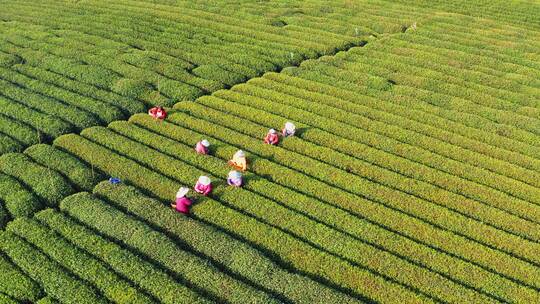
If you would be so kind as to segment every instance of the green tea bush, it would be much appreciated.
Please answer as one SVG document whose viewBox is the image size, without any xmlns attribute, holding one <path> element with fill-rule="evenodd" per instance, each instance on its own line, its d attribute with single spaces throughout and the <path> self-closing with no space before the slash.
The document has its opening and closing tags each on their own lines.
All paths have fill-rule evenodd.
<svg viewBox="0 0 540 304">
<path fill-rule="evenodd" d="M 459 149 L 451 145 L 434 141 L 430 138 L 418 136 L 414 140 L 414 135 L 404 135 L 402 137 L 406 137 L 408 142 L 416 141 L 418 143 L 425 141 L 425 146 L 441 146 L 440 151 L 447 151 L 445 154 L 461 160 L 465 159 L 472 164 L 485 163 L 486 167 L 516 178 L 533 185 L 539 183 L 533 180 L 535 176 L 540 176 L 533 171 L 525 170 L 503 161 L 497 161 L 479 154 L 471 153 L 467 150 Z M 269 97 L 277 101 L 288 100 L 287 105 L 291 104 L 298 108 L 343 122 L 348 124 L 352 120 L 360 126 L 375 130 L 379 129 L 377 125 L 383 124 L 377 121 L 370 121 L 363 117 L 357 116 L 354 114 L 332 108 L 319 104 L 314 104 L 301 99 L 273 94 L 278 96 Z M 227 99 L 244 103 L 249 98 L 251 104 L 259 100 L 252 97 L 236 94 L 227 90 L 227 92 L 217 92 L 216 95 Z M 494 199 L 492 193 L 486 196 L 475 193 L 479 190 L 487 191 L 475 185 L 474 189 L 468 191 L 467 193 L 471 196 L 487 202 Z M 459 180 L 464 186 L 458 187 L 461 189 L 474 186 L 466 182 L 455 177 L 451 177 L 455 180 Z M 251 91 L 260 91 L 260 89 L 252 89 L 240 86 L 234 90 Z M 534 199 L 538 195 L 528 195 L 520 194 L 521 197 L 529 197 L 534 203 Z M 529 188 L 523 191 L 523 193 L 537 192 Z M 321 144 L 326 145 L 332 141 L 322 141 Z M 266 90 L 265 94 L 272 94 L 272 92 Z M 394 134 L 397 134 L 400 130 L 396 128 Z M 508 197 L 502 197 L 501 200 L 508 200 Z M 530 178 L 524 178 L 519 176 L 530 176 Z M 521 187 L 526 187 L 529 185 L 521 185 Z M 387 124 L 387 128 L 393 128 Z M 369 125 L 375 125 L 370 128 Z M 448 188 L 445 184 L 443 187 Z M 361 123 L 364 119 L 365 123 Z"/>
<path fill-rule="evenodd" d="M 52 259 L 82 279 L 92 284 L 97 287 L 101 293 L 111 301 L 117 303 L 151 303 L 152 300 L 132 287 L 130 283 L 121 278 L 115 273 L 109 270 L 107 266 L 87 253 L 76 247 L 71 244 L 33 219 L 22 218 L 10 222 L 7 230 L 17 235 L 38 248 Z"/>
<path fill-rule="evenodd" d="M 523 179 L 535 172 L 522 170 L 522 168 L 540 170 L 540 161 L 523 154 L 526 147 L 518 142 L 506 140 L 491 133 L 474 130 L 427 113 L 409 109 L 405 106 L 395 105 L 390 102 L 383 102 L 367 96 L 356 95 L 352 93 L 343 93 L 334 95 L 335 91 L 325 90 L 320 93 L 301 89 L 302 79 L 295 78 L 298 87 L 274 81 L 275 77 L 281 74 L 266 74 L 263 78 L 251 79 L 248 85 L 236 85 L 233 90 L 263 98 L 280 98 L 284 96 L 294 97 L 332 106 L 353 113 L 366 115 L 370 118 L 385 122 L 391 125 L 397 125 L 402 128 L 416 131 L 463 148 L 492 157 L 489 162 L 483 162 L 483 166 L 490 165 L 486 167 L 494 170 L 493 158 L 506 161 L 519 166 L 513 166 L 513 170 L 502 171 L 507 175 L 511 174 L 512 178 L 521 179 L 529 183 L 534 181 L 530 179 Z M 271 94 L 265 89 L 272 89 Z M 254 84 L 257 88 L 250 86 Z M 517 150 L 515 152 L 508 149 Z M 357 102 L 361 99 L 362 103 Z"/>
<path fill-rule="evenodd" d="M 472 275 L 481 269 L 476 267 L 471 268 L 472 264 L 459 259 L 450 258 L 450 251 L 440 250 L 431 250 L 424 246 L 428 244 L 418 237 L 419 233 L 413 233 L 408 237 L 400 238 L 390 231 L 343 210 L 336 208 L 331 205 L 336 200 L 320 201 L 313 197 L 325 198 L 313 190 L 308 197 L 298 192 L 305 192 L 308 187 L 306 181 L 307 177 L 298 176 L 298 183 L 291 169 L 283 168 L 257 157 L 252 154 L 250 158 L 251 164 L 249 171 L 264 177 L 259 178 L 248 173 L 244 175 L 248 181 L 244 187 L 286 205 L 286 206 L 332 227 L 336 227 L 353 235 L 369 243 L 375 243 L 384 247 L 391 252 L 396 252 L 399 256 L 414 260 L 421 264 L 425 264 L 429 269 L 446 273 L 459 280 L 484 289 L 493 294 L 497 294 L 503 297 L 509 297 L 510 293 L 514 297 L 521 298 L 526 294 L 534 299 L 532 290 L 516 286 L 510 281 L 506 280 L 497 284 L 497 288 L 493 289 L 490 282 L 500 277 L 498 274 L 485 272 L 482 268 L 482 274 Z M 202 167 L 214 176 L 225 176 L 227 169 L 222 166 L 222 162 L 228 160 L 236 148 L 215 137 L 199 133 L 168 123 L 156 124 L 145 115 L 135 115 L 129 121 L 141 126 L 145 129 L 136 128 L 125 123 L 117 123 L 110 125 L 115 131 L 170 155 L 174 156 L 195 166 Z M 213 146 L 212 155 L 222 160 L 215 160 L 211 157 L 199 157 L 190 150 L 200 138 L 207 138 L 211 141 Z M 385 213 L 389 223 L 394 223 L 392 214 Z M 197 125 L 192 120 L 188 122 L 190 128 Z M 479 276 L 487 278 L 485 282 L 475 279 Z M 394 228 L 400 231 L 409 230 L 401 226 Z M 508 286 L 507 290 L 501 294 L 501 286 Z M 313 189 L 320 189 L 322 185 L 313 185 Z M 337 197 L 336 193 L 330 193 L 327 197 Z M 418 257 L 430 255 L 430 259 L 422 259 Z M 177 142 L 187 143 L 187 147 L 178 144 Z M 468 270 L 453 271 L 464 267 Z M 143 129 L 151 130 L 157 133 L 151 133 Z M 396 221 L 401 216 L 397 214 Z M 321 191 L 330 191 L 326 188 Z M 175 114 L 170 118 L 175 118 Z"/>
<path fill-rule="evenodd" d="M 16 64 L 18 64 L 22 63 L 22 58 L 16 55 L 3 53 L 0 53 L 0 67 L 4 67 L 8 68 Z"/>
<path fill-rule="evenodd" d="M 203 65 L 199 66 L 191 71 L 194 75 L 226 84 L 227 86 L 231 86 L 237 83 L 247 80 L 243 75 L 237 74 L 230 71 L 227 71 L 217 65 L 207 64 L 209 65 Z"/>
<path fill-rule="evenodd" d="M 37 130 L 36 134 L 36 138 L 41 138 L 39 132 L 42 133 L 45 140 L 57 137 L 57 136 L 74 131 L 74 127 L 69 123 L 62 120 L 59 120 L 55 117 L 38 111 L 13 101 L 13 100 L 0 96 L 0 114 L 21 122 L 24 124 L 31 126 Z"/>
<path fill-rule="evenodd" d="M 71 79 L 66 77 L 40 68 L 27 65 L 18 65 L 13 68 L 20 73 L 32 78 L 40 80 L 68 90 L 100 101 L 112 105 L 121 109 L 125 112 L 129 114 L 144 112 L 146 107 L 144 103 L 134 98 L 127 98 L 106 90 Z M 122 81 L 121 79 L 111 85 L 111 90 L 115 91 L 115 86 Z M 120 91 L 123 86 L 120 86 Z"/>
<path fill-rule="evenodd" d="M 64 104 L 69 107 L 76 109 L 78 113 L 83 113 L 80 118 L 82 119 L 85 116 L 92 115 L 101 123 L 105 123 L 124 118 L 122 111 L 117 107 L 107 103 L 98 101 L 69 91 L 52 86 L 48 83 L 45 83 L 6 69 L 0 69 L 0 73 L 2 73 L 2 78 L 7 79 L 13 84 L 21 86 L 27 94 L 36 92 L 42 97 L 55 102 Z M 59 109 L 56 115 L 62 118 L 68 117 L 65 111 Z"/>
<path fill-rule="evenodd" d="M 0 252 L 0 292 L 22 302 L 29 301 L 36 301 L 40 296 L 42 292 L 40 286 L 33 281 L 22 272 Z"/>
<path fill-rule="evenodd" d="M 86 227 L 81 225 L 65 215 L 52 209 L 47 209 L 36 214 L 36 218 L 51 229 L 80 248 L 90 253 L 109 265 L 114 270 L 128 279 L 163 303 L 167 303 L 206 302 L 201 296 L 182 284 L 178 282 L 172 277 L 158 268 L 153 264 L 144 260 L 136 254 L 132 253 L 124 248 L 96 234 Z"/>
<path fill-rule="evenodd" d="M 39 144 L 31 146 L 24 151 L 25 154 L 32 158 L 32 160 L 40 164 L 56 171 L 62 174 L 78 189 L 85 191 L 91 191 L 92 189 L 97 183 L 106 178 L 99 171 L 92 168 L 92 166 L 83 162 L 79 159 L 68 153 L 62 151 L 50 145 Z"/>
<path fill-rule="evenodd" d="M 466 194 L 472 197 L 487 202 L 516 215 L 536 221 L 540 218 L 540 209 L 536 210 L 535 203 L 540 200 L 540 191 L 528 185 L 512 179 L 507 179 L 486 170 L 479 170 L 471 166 L 463 165 L 459 162 L 449 160 L 439 155 L 434 156 L 429 152 L 412 145 L 414 142 L 418 143 L 424 141 L 426 146 L 430 144 L 434 147 L 437 143 L 429 143 L 429 138 L 416 138 L 412 135 L 408 134 L 399 135 L 401 129 L 391 127 L 386 125 L 384 133 L 392 133 L 402 141 L 398 145 L 405 141 L 403 148 L 411 152 L 415 150 L 415 156 L 425 155 L 424 159 L 435 158 L 440 159 L 431 166 L 442 167 L 446 172 L 450 171 L 453 175 L 469 177 L 471 175 L 475 177 L 471 180 L 496 188 L 497 191 L 477 185 L 473 186 L 479 188 L 485 192 L 489 192 L 489 195 L 473 190 Z M 364 141 L 372 135 L 363 136 L 365 131 L 330 118 L 312 113 L 316 109 L 321 106 L 311 105 L 312 112 L 287 105 L 270 103 L 266 100 L 236 94 L 229 91 L 219 91 L 212 96 L 200 98 L 197 103 L 229 112 L 241 117 L 250 118 L 254 113 L 265 114 L 260 118 L 268 121 L 267 125 L 272 126 L 280 124 L 288 118 L 304 123 L 310 127 L 316 127 L 329 132 L 336 136 L 340 135 L 350 139 L 360 139 L 360 142 Z M 361 122 L 360 118 L 349 114 L 349 120 Z M 235 100 L 235 102 L 224 101 L 213 96 Z M 508 201 L 515 202 L 511 208 L 506 205 Z M 375 122 L 366 120 L 366 124 L 374 126 Z M 346 113 L 340 112 L 335 117 L 343 117 Z M 379 142 L 388 138 L 380 137 Z"/>
<path fill-rule="evenodd" d="M 66 196 L 74 193 L 74 190 L 68 181 L 56 171 L 47 168 L 34 162 L 26 155 L 19 153 L 4 154 L 0 158 L 0 170 L 22 182 L 36 194 L 42 202 L 49 206 L 55 206 Z"/>
<path fill-rule="evenodd" d="M 49 296 L 46 296 L 37 301 L 36 304 L 59 304 L 59 302 L 53 298 Z"/>
<path fill-rule="evenodd" d="M 122 218 L 120 213 L 87 193 L 82 193 L 66 198 L 61 205 L 61 209 L 112 238 L 120 240 L 127 245 L 135 248 L 149 258 L 157 261 L 200 290 L 205 290 L 218 299 L 235 302 L 248 298 L 255 302 L 270 303 L 275 301 L 268 295 L 233 278 L 222 272 L 206 260 L 188 251 L 185 251 L 166 236 L 154 231 L 149 227 L 139 222 L 129 218 Z M 219 281 L 219 285 L 209 284 L 207 283 Z"/>
<path fill-rule="evenodd" d="M 69 136 L 62 136 L 55 141 L 56 144 L 83 158 L 87 155 L 93 155 L 94 161 L 96 167 L 107 168 L 106 172 L 122 172 L 122 174 L 115 174 L 144 189 L 148 189 L 152 193 L 165 200 L 172 198 L 179 185 L 170 179 L 160 174 L 158 174 L 122 157 L 116 157 L 109 150 L 80 138 Z M 355 267 L 348 266 L 344 261 L 336 260 L 321 252 L 290 236 L 291 240 L 293 246 L 286 246 L 282 249 L 280 244 L 277 248 L 275 240 L 269 243 L 266 242 L 264 247 L 276 250 L 279 255 L 286 248 L 299 248 L 295 251 L 302 249 L 305 253 L 300 256 L 317 256 L 317 260 L 309 259 L 309 264 L 305 268 L 300 266 L 305 262 L 300 263 L 297 256 L 293 257 L 288 256 L 287 260 L 290 264 L 292 258 L 296 266 L 300 269 L 319 276 L 325 274 L 324 277 L 329 280 L 337 279 L 340 285 L 362 293 L 363 288 L 357 285 L 354 281 L 350 281 L 350 276 L 356 276 L 360 275 L 364 276 L 375 284 L 385 284 L 380 277 L 374 276 L 369 273 Z M 338 267 L 344 268 L 340 275 L 336 277 L 334 273 L 327 274 L 330 269 L 334 269 Z M 275 231 L 279 234 L 274 237 L 281 239 L 285 237 L 284 233 Z M 321 272 L 320 265 L 324 260 L 325 271 Z M 391 289 L 399 293 L 400 288 L 394 285 L 396 289 Z M 259 229 L 268 230 L 264 226 Z M 81 150 L 87 151 L 80 155 Z M 254 234 L 249 238 L 253 241 Z M 167 188 L 165 183 L 171 183 Z M 73 145 L 76 141 L 79 145 Z M 152 179 L 160 181 L 153 182 Z M 140 174 L 146 171 L 149 173 Z"/>
<path fill-rule="evenodd" d="M 0 199 L 4 205 L 9 214 L 12 218 L 23 217 L 29 217 L 44 206 L 43 205 L 38 197 L 29 189 L 28 189 L 16 179 L 11 176 L 3 174 L 0 174 Z"/>
<path fill-rule="evenodd" d="M 0 251 L 4 252 L 14 263 L 30 277 L 41 286 L 46 293 L 60 300 L 61 302 L 74 304 L 79 303 L 106 303 L 108 302 L 92 288 L 88 286 L 82 281 L 75 278 L 57 263 L 53 261 L 19 237 L 9 232 L 0 231 Z"/>
<path fill-rule="evenodd" d="M 257 116 L 266 121 L 268 126 L 274 126 L 282 123 L 286 119 L 270 115 L 266 112 L 260 111 L 250 108 L 239 106 L 234 103 L 227 103 L 212 97 L 212 98 L 200 98 L 197 103 L 185 105 L 183 108 L 189 109 L 190 114 L 217 122 L 231 128 L 240 128 L 253 137 L 261 134 L 265 134 L 266 129 L 250 122 L 243 123 L 237 117 L 244 117 L 248 118 L 256 113 Z M 347 185 L 351 179 L 355 180 L 354 176 L 350 178 L 346 172 L 342 172 L 343 176 L 343 184 L 338 185 L 339 181 L 338 175 L 327 168 L 323 169 L 324 164 L 313 162 L 307 159 L 298 162 L 298 168 L 303 171 L 307 170 L 311 170 L 310 175 L 321 178 L 327 182 L 356 193 L 366 195 L 366 191 L 370 189 L 369 183 L 359 181 L 354 183 L 352 187 Z M 380 189 L 373 192 L 376 197 L 380 191 L 384 191 L 390 194 L 389 190 L 384 190 L 377 184 L 372 184 L 372 187 Z M 290 159 L 298 160 L 304 157 L 299 154 L 293 157 L 289 155 L 283 154 L 283 157 Z M 218 108 L 221 110 L 225 110 L 230 113 L 234 113 L 236 116 L 213 110 L 209 107 Z M 521 211 L 522 214 L 529 214 L 533 211 L 532 206 L 523 205 L 523 209 L 528 207 L 531 211 Z M 512 222 L 520 233 L 525 233 L 523 227 Z M 393 194 L 401 196 L 400 201 L 411 199 L 397 193 Z M 532 228 L 527 232 L 530 236 L 536 229 Z M 519 211 L 514 205 L 510 210 L 514 212 Z M 358 191 L 354 190 L 357 186 L 364 188 L 361 192 L 359 187 Z M 306 166 L 305 163 L 312 163 L 312 166 Z M 324 177 L 324 175 L 331 175 L 333 178 Z M 208 107 L 199 106 L 200 102 Z M 289 159 L 286 163 L 290 166 L 291 161 Z M 302 119 L 299 115 L 296 119 L 300 120 Z M 251 99 L 252 103 L 257 100 Z M 336 139 L 330 139 L 331 142 Z M 303 117 L 307 117 L 306 113 Z M 250 141 L 255 141 L 255 138 Z"/>
<path fill-rule="evenodd" d="M 28 146 L 39 142 L 44 139 L 40 135 L 37 130 L 26 124 L 11 117 L 0 115 L 0 131 L 4 134 L 8 134 L 14 141 L 13 146 L 17 147 L 21 145 Z"/>
<path fill-rule="evenodd" d="M 19 302 L 10 297 L 9 296 L 2 293 L 0 293 L 0 303 L 7 304 L 18 304 Z"/>
<path fill-rule="evenodd" d="M 3 153 L 16 152 L 20 151 L 22 147 L 17 141 L 10 137 L 6 135 L 2 134 L 0 134 L 0 153 L 3 154 Z"/>
</svg>

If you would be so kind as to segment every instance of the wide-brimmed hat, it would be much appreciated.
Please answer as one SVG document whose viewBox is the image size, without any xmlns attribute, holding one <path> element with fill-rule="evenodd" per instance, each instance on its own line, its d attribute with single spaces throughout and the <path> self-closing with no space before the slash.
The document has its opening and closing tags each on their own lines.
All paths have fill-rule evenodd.
<svg viewBox="0 0 540 304">
<path fill-rule="evenodd" d="M 295 129 L 295 125 L 291 122 L 286 122 L 285 125 L 285 129 L 288 130 L 293 130 Z"/>
<path fill-rule="evenodd" d="M 236 157 L 245 157 L 245 154 L 243 150 L 239 150 L 233 155 Z"/>
<path fill-rule="evenodd" d="M 205 139 L 204 138 L 201 142 L 201 144 L 205 147 L 209 147 L 210 145 L 210 143 Z"/>
<path fill-rule="evenodd" d="M 275 129 L 270 129 L 269 132 L 271 134 L 276 134 L 277 133 Z"/>
<path fill-rule="evenodd" d="M 177 192 L 176 196 L 177 198 L 181 198 L 185 196 L 189 191 L 189 188 L 184 187 L 180 187 L 178 191 Z"/>
<path fill-rule="evenodd" d="M 228 177 L 231 179 L 240 179 L 242 176 L 243 175 L 239 172 L 235 170 L 233 170 L 228 173 Z"/>
<path fill-rule="evenodd" d="M 206 176 L 200 176 L 198 180 L 199 183 L 206 186 L 207 184 L 208 186 L 211 182 L 210 178 Z"/>
</svg>

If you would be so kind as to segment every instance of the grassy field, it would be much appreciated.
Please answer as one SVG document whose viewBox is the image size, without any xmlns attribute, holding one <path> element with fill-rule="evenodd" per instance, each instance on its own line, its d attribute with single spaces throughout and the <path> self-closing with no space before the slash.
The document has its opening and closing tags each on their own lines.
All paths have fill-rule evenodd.
<svg viewBox="0 0 540 304">
<path fill-rule="evenodd" d="M 49 1 L 0 0 L 0 303 L 497 303 L 540 303 L 540 4 L 536 1 L 394 1 L 372 0 L 326 1 L 166 1 Z M 215 190 L 207 197 L 191 194 L 195 202 L 188 217 L 169 208 L 180 186 L 192 187 L 202 174 L 211 177 Z M 227 186 L 228 161 L 239 148 L 246 152 L 249 163 L 242 189 Z M 282 139 L 277 146 L 265 145 L 262 140 L 269 128 L 281 129 L 287 120 L 297 124 L 296 136 Z M 170 114 L 165 121 L 156 121 L 145 113 L 153 105 L 164 105 Z M 210 155 L 197 155 L 192 147 L 203 137 L 211 142 Z M 118 176 L 123 182 L 115 186 L 106 180 Z"/>
</svg>

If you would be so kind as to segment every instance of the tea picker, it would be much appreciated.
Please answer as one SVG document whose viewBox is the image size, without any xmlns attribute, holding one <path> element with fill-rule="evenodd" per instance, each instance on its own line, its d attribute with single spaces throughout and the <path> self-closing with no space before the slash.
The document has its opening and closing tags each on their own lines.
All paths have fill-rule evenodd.
<svg viewBox="0 0 540 304">
<path fill-rule="evenodd" d="M 212 189 L 212 186 L 210 178 L 206 176 L 200 176 L 194 188 L 195 191 L 205 196 L 206 196 L 211 193 Z"/>
<path fill-rule="evenodd" d="M 266 136 L 265 135 L 264 141 L 266 144 L 277 145 L 279 141 L 279 137 L 275 129 L 270 129 Z"/>
<path fill-rule="evenodd" d="M 205 155 L 209 153 L 209 149 L 210 143 L 205 139 L 202 140 L 196 143 L 195 150 L 198 154 L 202 154 Z"/>
<path fill-rule="evenodd" d="M 291 122 L 286 122 L 284 127 L 282 130 L 282 135 L 285 137 L 294 136 L 296 129 L 295 125 Z"/>
<path fill-rule="evenodd" d="M 148 112 L 149 115 L 158 120 L 163 120 L 167 117 L 167 113 L 165 109 L 164 108 L 160 106 L 156 106 L 156 107 L 151 108 Z"/>
<path fill-rule="evenodd" d="M 241 171 L 246 171 L 247 169 L 247 160 L 244 151 L 240 150 L 239 150 L 234 154 L 232 159 L 228 161 L 228 164 Z"/>
<path fill-rule="evenodd" d="M 175 203 L 171 204 L 171 207 L 175 209 L 177 211 L 184 214 L 189 214 L 189 208 L 192 204 L 192 202 L 186 195 L 189 191 L 189 189 L 185 187 L 181 187 L 178 191 L 176 195 L 176 198 Z"/>
<path fill-rule="evenodd" d="M 227 181 L 228 185 L 235 187 L 242 187 L 243 183 L 243 181 L 242 174 L 239 172 L 235 170 L 229 171 Z"/>
</svg>

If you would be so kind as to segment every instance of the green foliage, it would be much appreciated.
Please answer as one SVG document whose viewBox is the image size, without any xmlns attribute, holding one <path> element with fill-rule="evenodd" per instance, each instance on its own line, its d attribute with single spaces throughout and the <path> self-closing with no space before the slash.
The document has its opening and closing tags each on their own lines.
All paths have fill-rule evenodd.
<svg viewBox="0 0 540 304">
<path fill-rule="evenodd" d="M 46 293 L 58 299 L 63 303 L 72 303 L 70 304 L 83 303 L 107 303 L 107 301 L 99 295 L 91 288 L 86 285 L 81 281 L 72 277 L 68 272 L 57 263 L 53 261 L 19 237 L 11 233 L 2 231 L 0 233 L 0 251 L 4 252 L 16 265 L 41 286 Z"/>
<path fill-rule="evenodd" d="M 4 154 L 0 158 L 0 170 L 22 182 L 38 196 L 40 200 L 49 206 L 55 206 L 65 197 L 74 192 L 74 190 L 68 181 L 56 171 L 47 168 L 34 162 L 26 155 L 19 153 Z"/>
<path fill-rule="evenodd" d="M 41 202 L 39 198 L 16 179 L 11 176 L 3 174 L 0 174 L 0 199 L 4 204 L 10 216 L 14 218 L 21 217 L 29 217 L 44 206 Z"/>
<path fill-rule="evenodd" d="M 68 242 L 36 221 L 31 219 L 22 218 L 10 222 L 6 230 L 11 232 L 21 237 L 38 248 L 58 263 L 82 279 L 93 284 L 99 289 L 101 293 L 111 301 L 117 303 L 152 303 L 151 299 L 139 292 L 126 281 L 111 271 L 101 262 Z"/>
<path fill-rule="evenodd" d="M 89 165 L 83 162 L 79 159 L 68 153 L 62 151 L 50 145 L 41 144 L 39 145 L 34 145 L 25 150 L 24 153 L 30 157 L 36 162 L 43 166 L 47 166 L 49 169 L 53 169 L 62 174 L 78 189 L 86 191 L 91 191 L 96 184 L 105 178 L 100 171 L 94 169 Z"/>
<path fill-rule="evenodd" d="M 39 286 L 22 272 L 5 257 L 0 252 L 0 293 L 3 293 L 19 301 L 35 301 L 41 296 L 41 290 Z"/>
<path fill-rule="evenodd" d="M 46 296 L 37 301 L 36 304 L 59 304 L 59 302 L 53 298 L 49 296 Z"/>
<path fill-rule="evenodd" d="M 204 78 L 212 80 L 231 86 L 237 83 L 245 81 L 247 79 L 242 75 L 230 72 L 224 69 L 217 65 L 208 65 L 203 65 L 199 66 L 191 71 L 195 75 Z"/>
<path fill-rule="evenodd" d="M 22 62 L 22 58 L 16 55 L 1 53 L 0 54 L 0 67 L 9 67 L 13 65 L 18 64 Z"/>
<path fill-rule="evenodd" d="M 268 303 L 277 302 L 268 295 L 239 281 L 220 271 L 213 265 L 206 260 L 189 251 L 185 251 L 172 240 L 166 236 L 153 231 L 150 227 L 130 218 L 121 217 L 121 213 L 108 206 L 87 193 L 81 193 L 70 197 L 62 201 L 60 208 L 81 221 L 109 236 L 122 241 L 125 245 L 135 248 L 144 255 L 158 262 L 195 286 L 195 290 L 204 290 L 217 299 L 235 302 L 248 298 L 255 303 Z M 221 282 L 218 284 L 208 284 L 208 282 Z"/>
<path fill-rule="evenodd" d="M 106 263 L 114 270 L 136 284 L 140 288 L 146 291 L 153 296 L 164 303 L 207 302 L 196 293 L 177 281 L 171 276 L 157 268 L 151 263 L 143 259 L 137 255 L 116 244 L 97 235 L 88 228 L 77 223 L 72 219 L 63 214 L 51 209 L 47 209 L 36 214 L 36 218 L 41 222 L 80 248 L 90 253 Z M 85 196 L 82 192 L 78 197 Z"/>
</svg>

